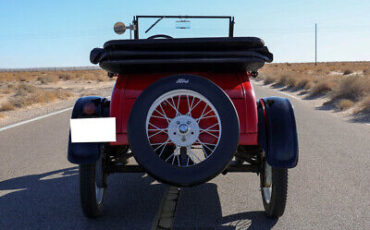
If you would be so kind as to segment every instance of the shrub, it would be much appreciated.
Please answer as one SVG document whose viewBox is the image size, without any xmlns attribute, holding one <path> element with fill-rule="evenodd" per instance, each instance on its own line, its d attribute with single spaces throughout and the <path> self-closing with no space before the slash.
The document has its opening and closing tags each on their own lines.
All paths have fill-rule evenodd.
<svg viewBox="0 0 370 230">
<path fill-rule="evenodd" d="M 309 81 L 304 87 L 305 90 L 310 90 L 311 89 L 316 85 L 311 81 Z"/>
<path fill-rule="evenodd" d="M 72 76 L 69 74 L 65 73 L 61 74 L 58 75 L 58 76 L 60 80 L 65 80 L 63 81 L 70 80 L 72 79 Z"/>
<path fill-rule="evenodd" d="M 366 97 L 360 102 L 359 109 L 358 108 L 357 113 L 360 113 L 370 115 L 370 95 Z"/>
<path fill-rule="evenodd" d="M 348 109 L 354 105 L 354 102 L 350 100 L 346 99 L 343 99 L 339 100 L 336 104 L 336 108 L 338 108 L 340 110 L 344 110 Z"/>
<path fill-rule="evenodd" d="M 36 91 L 36 87 L 26 84 L 21 84 L 17 86 L 16 85 L 16 89 L 15 96 L 27 96 L 27 95 L 35 92 Z"/>
<path fill-rule="evenodd" d="M 297 79 L 296 78 L 291 76 L 292 75 L 283 74 L 285 75 L 281 75 L 278 81 L 279 84 L 284 85 L 291 87 L 295 87 L 296 83 L 297 83 Z"/>
<path fill-rule="evenodd" d="M 11 88 L 7 88 L 9 87 L 5 88 L 0 88 L 0 94 L 10 94 L 12 92 Z"/>
<path fill-rule="evenodd" d="M 11 103 L 7 102 L 6 102 L 2 104 L 0 108 L 0 112 L 5 111 L 9 111 L 14 109 L 14 107 Z"/>
<path fill-rule="evenodd" d="M 348 75 L 352 73 L 352 71 L 348 69 L 346 69 L 343 74 L 344 75 Z"/>
<path fill-rule="evenodd" d="M 358 101 L 363 97 L 370 93 L 370 78 L 368 77 L 354 76 L 349 76 L 351 77 L 344 78 L 339 81 L 339 85 L 333 91 L 332 99 L 348 99 L 354 101 Z"/>
<path fill-rule="evenodd" d="M 323 95 L 332 90 L 332 85 L 327 81 L 320 81 L 322 82 L 318 82 L 316 85 L 315 84 L 311 90 L 310 95 L 311 96 L 319 96 Z"/>
<path fill-rule="evenodd" d="M 264 79 L 264 83 L 265 85 L 270 84 L 276 81 L 277 79 L 278 78 L 271 75 L 265 75 L 263 77 Z"/>
<path fill-rule="evenodd" d="M 37 88 L 35 87 L 31 93 L 26 94 L 18 95 L 14 97 L 9 100 L 9 103 L 15 107 L 20 108 L 28 106 L 33 104 L 40 103 L 48 103 L 56 100 L 57 99 L 64 99 L 70 97 L 72 94 L 69 92 L 61 89 L 53 90 L 48 90 Z"/>
<path fill-rule="evenodd" d="M 59 78 L 57 76 L 53 75 L 48 75 L 44 76 L 41 76 L 36 79 L 42 83 L 42 84 L 46 84 L 53 83 L 59 81 Z"/>
<path fill-rule="evenodd" d="M 309 84 L 310 83 L 309 79 L 305 78 L 301 79 L 299 79 L 296 86 L 298 89 L 306 89 L 306 88 Z"/>
</svg>

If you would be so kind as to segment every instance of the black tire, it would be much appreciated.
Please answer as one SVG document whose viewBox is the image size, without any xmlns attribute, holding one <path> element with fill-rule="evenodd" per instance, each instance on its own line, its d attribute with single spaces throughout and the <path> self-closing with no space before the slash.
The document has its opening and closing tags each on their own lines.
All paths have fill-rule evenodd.
<svg viewBox="0 0 370 230">
<path fill-rule="evenodd" d="M 97 198 L 96 192 L 97 186 L 96 187 L 97 182 L 96 177 L 96 171 L 99 167 L 96 166 L 102 161 L 101 157 L 97 162 L 89 164 L 81 164 L 79 167 L 80 189 L 80 195 L 81 205 L 84 215 L 89 218 L 95 218 L 102 215 L 105 196 L 106 190 L 106 175 L 103 175 L 103 182 L 101 186 L 102 192 L 101 201 L 99 202 Z"/>
<path fill-rule="evenodd" d="M 260 175 L 260 185 L 262 198 L 265 212 L 268 217 L 274 218 L 278 218 L 282 216 L 285 210 L 287 198 L 288 186 L 288 169 L 284 168 L 278 168 L 272 167 L 272 188 L 271 197 L 268 203 L 266 199 L 263 191 L 264 183 L 264 166 Z"/>
<path fill-rule="evenodd" d="M 208 181 L 223 171 L 227 166 L 233 157 L 237 147 L 239 139 L 239 119 L 232 101 L 224 91 L 208 79 L 192 75 L 177 75 L 158 80 L 147 88 L 137 99 L 131 111 L 128 126 L 128 136 L 132 151 L 137 162 L 152 176 L 156 179 L 162 182 L 177 186 L 193 186 Z M 210 101 L 218 112 L 221 121 L 222 133 L 217 147 L 210 157 L 198 164 L 187 167 L 175 167 L 159 158 L 155 153 L 148 140 L 146 133 L 146 120 L 149 109 L 155 100 L 165 93 L 178 89 L 186 89 L 194 91 L 202 95 Z"/>
</svg>

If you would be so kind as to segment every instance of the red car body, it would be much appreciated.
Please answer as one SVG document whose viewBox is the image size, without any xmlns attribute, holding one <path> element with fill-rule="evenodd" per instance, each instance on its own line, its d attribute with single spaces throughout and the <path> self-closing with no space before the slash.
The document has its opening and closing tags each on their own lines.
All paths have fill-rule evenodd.
<svg viewBox="0 0 370 230">
<path fill-rule="evenodd" d="M 210 80 L 222 88 L 232 101 L 237 111 L 239 117 L 240 127 L 239 145 L 258 145 L 258 118 L 256 101 L 254 91 L 249 79 L 251 72 L 223 73 L 195 72 L 197 73 L 191 72 L 190 74 L 204 77 Z M 150 85 L 158 79 L 169 76 L 174 75 L 170 73 L 155 73 L 153 74 L 119 74 L 115 85 L 112 94 L 110 110 L 110 116 L 116 118 L 116 142 L 112 142 L 111 145 L 129 145 L 127 130 L 130 113 L 132 107 L 139 95 Z"/>
</svg>

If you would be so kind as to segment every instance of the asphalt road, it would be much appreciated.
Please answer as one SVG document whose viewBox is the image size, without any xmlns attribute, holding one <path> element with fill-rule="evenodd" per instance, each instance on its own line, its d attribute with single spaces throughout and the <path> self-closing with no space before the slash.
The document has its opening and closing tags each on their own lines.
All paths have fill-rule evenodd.
<svg viewBox="0 0 370 230">
<path fill-rule="evenodd" d="M 255 174 L 239 173 L 221 175 L 205 184 L 192 188 L 186 188 L 181 190 L 175 214 L 174 229 L 362 229 L 369 229 L 370 222 L 370 125 L 348 122 L 330 112 L 315 108 L 309 100 L 290 98 L 295 108 L 299 134 L 300 156 L 298 167 L 289 171 L 289 187 L 287 207 L 284 216 L 277 221 L 265 218 L 259 188 L 259 179 Z M 119 174 L 110 176 L 105 208 L 105 216 L 96 220 L 86 219 L 82 214 L 79 203 L 77 167 L 67 162 L 66 155 L 70 110 L 65 112 L 0 132 L 0 229 L 151 229 L 159 211 L 161 202 L 168 186 L 159 184 L 145 174 Z M 275 96 L 285 96 L 280 91 L 255 85 L 256 97 Z"/>
</svg>

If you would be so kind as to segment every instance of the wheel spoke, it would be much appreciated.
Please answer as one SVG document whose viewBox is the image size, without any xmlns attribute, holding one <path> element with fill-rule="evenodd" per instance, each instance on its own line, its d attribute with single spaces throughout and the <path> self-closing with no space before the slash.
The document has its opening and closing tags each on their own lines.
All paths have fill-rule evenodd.
<svg viewBox="0 0 370 230">
<path fill-rule="evenodd" d="M 160 145 L 153 150 L 156 151 L 161 148 L 161 147 L 167 145 L 165 144 L 169 143 L 170 140 L 168 138 L 165 142 L 161 143 L 154 143 L 150 145 Z"/>
<path fill-rule="evenodd" d="M 198 101 L 192 108 L 191 106 L 190 113 L 191 115 L 191 111 L 192 111 L 199 105 L 202 100 L 198 100 Z"/>
<path fill-rule="evenodd" d="M 166 146 L 167 142 L 168 144 L 169 140 L 167 140 L 166 145 L 165 143 L 163 146 L 161 151 L 159 155 L 159 157 L 163 154 L 165 147 L 166 149 Z"/>
<path fill-rule="evenodd" d="M 208 156 L 208 155 L 204 148 L 202 148 L 202 152 L 203 152 L 205 158 L 209 157 Z"/>
<path fill-rule="evenodd" d="M 191 106 L 189 100 L 189 96 L 187 95 L 186 94 L 188 107 L 188 111 L 187 115 L 191 116 L 191 111 L 190 110 Z"/>
<path fill-rule="evenodd" d="M 213 149 L 212 149 L 206 145 L 208 145 L 208 144 L 201 142 L 198 138 L 198 142 L 201 143 L 202 146 L 205 147 L 212 152 L 215 150 Z"/>
<path fill-rule="evenodd" d="M 201 132 L 204 131 L 212 131 L 210 130 L 216 126 L 218 126 L 218 123 L 216 123 L 210 126 L 205 129 L 200 128 Z M 218 131 L 220 130 L 215 130 Z"/>
<path fill-rule="evenodd" d="M 208 143 L 204 142 L 201 142 L 198 138 L 197 142 L 202 145 L 211 145 L 216 146 L 217 144 Z"/>
<path fill-rule="evenodd" d="M 211 130 L 206 130 L 204 131 L 215 132 L 219 132 L 218 128 L 217 130 L 215 129 L 209 129 Z M 201 132 L 201 133 L 205 130 L 201 129 L 200 128 Z"/>
<path fill-rule="evenodd" d="M 204 116 L 200 119 L 206 119 L 213 118 L 217 118 L 217 116 L 215 115 L 212 115 L 208 116 Z M 199 118 L 196 120 L 199 121 Z"/>
<path fill-rule="evenodd" d="M 216 146 L 216 144 L 207 143 L 200 141 L 199 137 L 197 141 L 197 142 L 201 144 L 202 146 L 207 148 L 209 150 L 213 152 L 215 148 L 215 146 L 212 150 L 209 146 L 208 148 L 208 145 Z"/>
<path fill-rule="evenodd" d="M 180 164 L 180 160 L 179 155 L 175 156 L 177 157 L 178 165 L 178 166 L 182 166 Z"/>
<path fill-rule="evenodd" d="M 148 129 L 148 131 L 161 131 L 165 132 L 169 129 L 166 128 L 164 129 L 158 129 L 154 128 L 156 129 Z"/>
<path fill-rule="evenodd" d="M 178 112 L 180 107 L 178 106 L 180 106 L 180 102 L 181 96 L 178 96 L 177 109 Z"/>
<path fill-rule="evenodd" d="M 194 153 L 190 147 L 187 148 L 187 153 L 189 157 L 191 157 L 193 162 L 195 162 L 194 157 L 199 161 L 197 162 L 201 162 L 202 160 Z"/>
<path fill-rule="evenodd" d="M 164 128 L 159 128 L 159 127 L 149 122 L 149 125 L 153 126 L 154 128 L 158 130 L 162 130 Z"/>
<path fill-rule="evenodd" d="M 175 104 L 174 100 L 172 99 L 174 98 L 169 98 L 172 100 L 173 104 L 168 100 L 166 100 L 169 105 L 175 110 L 176 114 L 176 117 L 179 113 L 179 112 L 176 107 Z"/>
<path fill-rule="evenodd" d="M 159 104 L 159 106 L 161 109 L 163 113 L 160 114 L 167 119 L 168 125 L 171 121 L 171 119 L 167 117 L 166 113 L 161 104 Z M 158 110 L 157 112 L 159 112 Z"/>
<path fill-rule="evenodd" d="M 203 131 L 202 133 L 204 133 L 204 132 L 212 136 L 213 136 L 213 137 L 218 139 L 219 137 L 208 131 L 204 130 Z"/>
<path fill-rule="evenodd" d="M 201 114 L 198 119 L 196 119 L 197 123 L 200 119 L 201 121 L 201 117 L 202 118 L 204 113 L 208 106 L 207 103 L 204 107 L 204 108 Z"/>
<path fill-rule="evenodd" d="M 206 145 L 201 145 L 206 148 L 212 152 L 213 150 Z"/>
<path fill-rule="evenodd" d="M 173 155 L 175 159 L 174 153 L 173 153 L 164 161 L 167 162 Z"/>
<path fill-rule="evenodd" d="M 205 116 L 206 116 L 213 111 L 212 109 L 210 110 L 204 114 L 203 114 L 198 118 L 196 120 L 199 124 L 199 122 L 202 118 L 203 120 Z"/>
<path fill-rule="evenodd" d="M 186 166 L 189 166 L 190 161 L 190 157 L 187 155 L 185 155 L 189 158 L 187 158 L 187 162 Z"/>
<path fill-rule="evenodd" d="M 167 133 L 165 131 L 161 130 L 159 130 L 159 131 L 155 133 L 150 135 L 149 138 L 153 138 L 152 137 L 157 135 L 161 133 Z"/>
<path fill-rule="evenodd" d="M 168 121 L 168 119 L 166 117 L 162 116 L 152 115 L 151 117 L 153 118 L 164 119 Z M 162 115 L 162 114 L 161 113 L 161 115 Z"/>
</svg>

